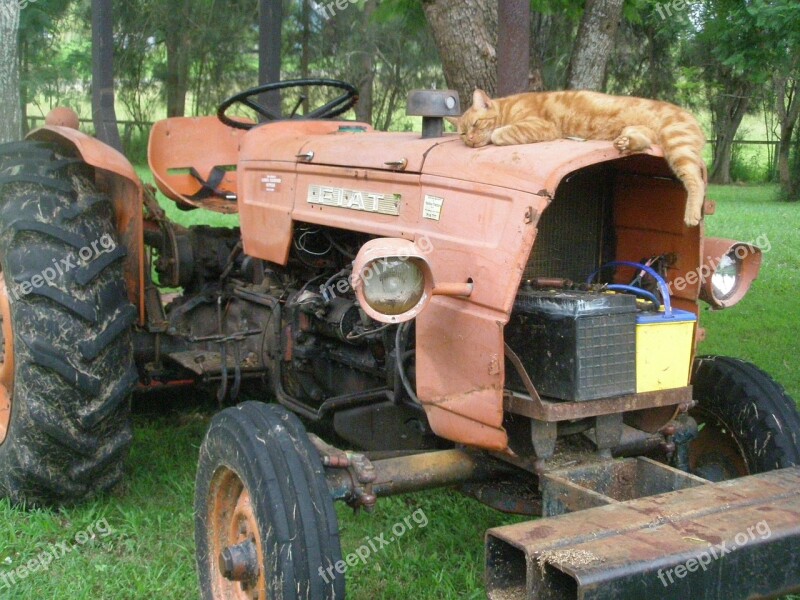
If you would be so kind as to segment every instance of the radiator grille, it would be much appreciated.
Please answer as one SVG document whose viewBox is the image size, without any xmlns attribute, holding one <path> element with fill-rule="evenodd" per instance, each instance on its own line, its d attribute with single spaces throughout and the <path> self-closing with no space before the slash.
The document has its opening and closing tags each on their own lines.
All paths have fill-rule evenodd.
<svg viewBox="0 0 800 600">
<path fill-rule="evenodd" d="M 605 261 L 610 260 L 613 250 L 611 219 L 611 177 L 608 169 L 601 167 L 581 171 L 569 177 L 559 186 L 554 200 L 541 217 L 538 226 L 538 235 L 524 274 L 525 279 L 536 277 L 554 277 L 570 279 L 577 282 L 582 281 Z"/>
</svg>

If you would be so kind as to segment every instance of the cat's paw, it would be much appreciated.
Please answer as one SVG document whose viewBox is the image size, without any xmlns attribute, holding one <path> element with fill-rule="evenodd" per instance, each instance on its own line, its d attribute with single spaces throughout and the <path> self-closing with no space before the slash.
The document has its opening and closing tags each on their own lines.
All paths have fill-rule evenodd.
<svg viewBox="0 0 800 600">
<path fill-rule="evenodd" d="M 631 141 L 630 137 L 623 135 L 614 140 L 613 144 L 618 151 L 622 154 L 626 154 L 631 152 Z"/>
<path fill-rule="evenodd" d="M 685 224 L 689 227 L 694 227 L 698 226 L 702 218 L 701 211 L 688 208 L 685 213 L 684 220 Z"/>
</svg>

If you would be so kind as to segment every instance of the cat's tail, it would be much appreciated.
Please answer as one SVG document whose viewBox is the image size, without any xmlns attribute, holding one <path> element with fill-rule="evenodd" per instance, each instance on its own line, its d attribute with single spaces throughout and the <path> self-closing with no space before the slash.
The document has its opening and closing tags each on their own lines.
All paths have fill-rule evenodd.
<svg viewBox="0 0 800 600">
<path fill-rule="evenodd" d="M 705 136 L 694 118 L 683 110 L 681 115 L 676 115 L 672 123 L 667 124 L 660 130 L 659 143 L 663 150 L 667 161 L 673 172 L 682 182 L 688 193 L 684 221 L 688 227 L 697 226 L 702 218 L 702 210 L 705 198 L 704 163 L 702 157 L 702 151 L 705 144 Z"/>
</svg>

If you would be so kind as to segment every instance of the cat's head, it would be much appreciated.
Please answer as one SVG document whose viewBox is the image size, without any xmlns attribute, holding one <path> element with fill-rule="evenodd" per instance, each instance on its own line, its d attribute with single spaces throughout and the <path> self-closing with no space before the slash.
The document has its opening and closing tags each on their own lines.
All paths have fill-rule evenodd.
<svg viewBox="0 0 800 600">
<path fill-rule="evenodd" d="M 491 143 L 492 132 L 496 129 L 499 118 L 499 111 L 496 103 L 483 90 L 477 89 L 473 95 L 473 105 L 458 119 L 448 118 L 450 122 L 455 125 L 459 134 L 466 145 L 475 148 L 485 146 Z"/>
</svg>

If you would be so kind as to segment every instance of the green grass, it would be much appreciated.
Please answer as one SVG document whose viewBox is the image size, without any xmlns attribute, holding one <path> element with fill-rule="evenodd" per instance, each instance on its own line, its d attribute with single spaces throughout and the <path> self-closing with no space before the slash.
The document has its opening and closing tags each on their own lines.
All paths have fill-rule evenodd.
<svg viewBox="0 0 800 600">
<path fill-rule="evenodd" d="M 800 399 L 800 365 L 798 359 L 797 324 L 800 320 L 800 302 L 797 295 L 800 288 L 800 230 L 796 227 L 800 217 L 800 203 L 777 202 L 778 186 L 726 186 L 710 188 L 709 196 L 717 201 L 717 213 L 707 219 L 707 235 L 730 238 L 742 241 L 758 241 L 764 246 L 763 265 L 759 279 L 755 281 L 749 293 L 738 306 L 722 311 L 704 310 L 700 320 L 707 331 L 707 340 L 699 347 L 702 353 L 726 354 L 750 360 L 775 377 L 795 399 Z"/>
<path fill-rule="evenodd" d="M 51 564 L 48 571 L 32 574 L 9 590 L 0 581 L 0 600 L 19 600 L 65 597 L 75 600 L 196 599 L 192 507 L 196 456 L 214 404 L 198 394 L 176 392 L 170 396 L 136 398 L 135 436 L 126 484 L 114 494 L 84 506 L 53 511 L 21 511 L 0 501 L 0 578 L 58 542 L 71 542 L 77 533 L 105 518 L 113 531 L 106 537 L 98 536 Z M 376 513 L 355 515 L 343 505 L 338 508 L 345 554 L 355 551 L 368 538 L 390 533 L 392 526 L 421 508 L 428 520 L 426 528 L 416 526 L 400 539 L 347 573 L 349 599 L 370 600 L 378 598 L 457 599 L 483 598 L 483 533 L 487 528 L 521 520 L 496 513 L 451 491 L 437 491 L 378 501 Z M 775 202 L 775 187 L 715 187 L 710 195 L 718 200 L 717 215 L 708 219 L 709 234 L 751 241 L 765 234 L 771 245 L 761 276 L 742 304 L 725 312 L 704 312 L 701 319 L 709 334 L 700 351 L 748 358 L 775 376 L 796 397 L 800 397 L 800 380 L 795 329 L 800 317 L 800 306 L 794 294 L 800 286 L 800 266 L 795 255 L 800 249 L 800 234 L 795 227 L 800 217 L 800 205 Z M 210 219 L 204 211 L 181 212 L 164 202 L 171 215 L 187 225 Z M 213 224 L 231 225 L 236 219 L 211 217 Z"/>
</svg>

